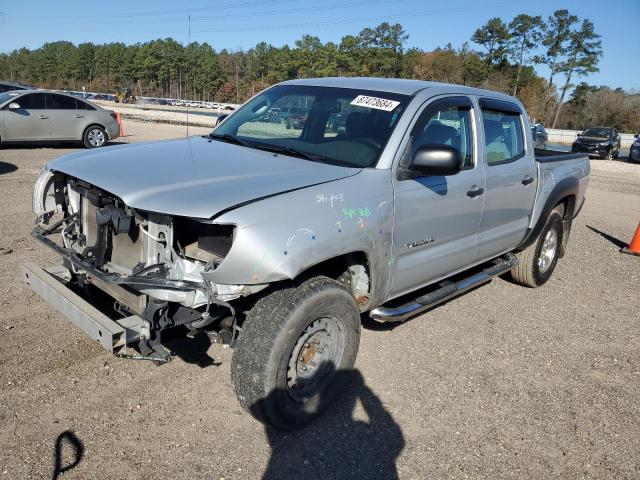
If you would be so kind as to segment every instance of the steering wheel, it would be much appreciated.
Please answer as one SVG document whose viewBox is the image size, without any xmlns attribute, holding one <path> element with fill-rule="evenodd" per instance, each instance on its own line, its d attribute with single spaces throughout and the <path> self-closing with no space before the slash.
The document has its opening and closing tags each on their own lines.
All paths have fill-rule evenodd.
<svg viewBox="0 0 640 480">
<path fill-rule="evenodd" d="M 355 139 L 355 142 L 363 144 L 368 146 L 377 150 L 380 149 L 381 145 L 375 141 L 369 138 L 357 138 L 359 139 Z"/>
</svg>

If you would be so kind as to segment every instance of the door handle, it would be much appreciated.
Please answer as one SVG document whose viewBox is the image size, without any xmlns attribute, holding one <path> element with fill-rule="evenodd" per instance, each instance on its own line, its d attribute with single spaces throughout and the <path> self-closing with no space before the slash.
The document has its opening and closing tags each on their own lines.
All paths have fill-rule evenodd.
<svg viewBox="0 0 640 480">
<path fill-rule="evenodd" d="M 48 119 L 48 116 L 44 115 L 39 115 L 39 119 Z"/>
<path fill-rule="evenodd" d="M 484 189 L 475 185 L 471 187 L 471 189 L 467 192 L 467 196 L 473 198 L 477 196 L 481 195 L 484 193 Z"/>
<path fill-rule="evenodd" d="M 82 118 L 85 116 L 81 115 L 77 114 L 79 115 L 75 115 L 75 118 Z"/>
<path fill-rule="evenodd" d="M 533 177 L 527 175 L 522 179 L 521 183 L 526 186 L 534 181 Z"/>
</svg>

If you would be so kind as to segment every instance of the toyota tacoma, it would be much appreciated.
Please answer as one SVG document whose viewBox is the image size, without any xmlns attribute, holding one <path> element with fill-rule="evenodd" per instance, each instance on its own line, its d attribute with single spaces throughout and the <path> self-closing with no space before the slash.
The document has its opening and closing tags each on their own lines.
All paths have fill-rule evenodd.
<svg viewBox="0 0 640 480">
<path fill-rule="evenodd" d="M 499 93 L 461 86 L 409 80 L 360 78 L 330 78 L 286 81 L 257 94 L 205 136 L 113 147 L 64 156 L 49 163 L 41 172 L 34 187 L 33 208 L 38 220 L 32 235 L 63 258 L 60 266 L 44 269 L 30 262 L 21 266 L 25 282 L 111 353 L 162 362 L 173 355 L 162 339 L 168 330 L 207 334 L 235 347 L 230 370 L 238 400 L 255 418 L 279 429 L 295 429 L 318 417 L 345 387 L 341 373 L 354 367 L 363 317 L 379 322 L 401 322 L 503 274 L 525 287 L 539 287 L 548 280 L 566 249 L 573 220 L 583 206 L 590 168 L 588 154 L 535 150 L 527 114 L 518 99 Z M 296 123 L 302 110 L 304 119 L 295 130 L 269 119 L 290 112 Z"/>
</svg>

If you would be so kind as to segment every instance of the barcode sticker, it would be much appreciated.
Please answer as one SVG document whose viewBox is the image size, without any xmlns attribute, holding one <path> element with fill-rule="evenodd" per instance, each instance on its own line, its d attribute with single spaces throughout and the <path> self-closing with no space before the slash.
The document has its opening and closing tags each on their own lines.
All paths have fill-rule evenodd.
<svg viewBox="0 0 640 480">
<path fill-rule="evenodd" d="M 380 98 L 367 96 L 363 95 L 358 95 L 351 103 L 351 105 L 358 106 L 387 111 L 391 111 L 395 109 L 401 102 Z"/>
</svg>

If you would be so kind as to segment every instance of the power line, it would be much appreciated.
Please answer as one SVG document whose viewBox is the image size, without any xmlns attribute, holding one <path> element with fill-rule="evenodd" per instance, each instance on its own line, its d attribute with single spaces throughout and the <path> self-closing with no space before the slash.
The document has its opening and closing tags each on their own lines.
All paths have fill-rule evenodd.
<svg viewBox="0 0 640 480">
<path fill-rule="evenodd" d="M 100 17 L 101 22 L 106 18 L 111 17 L 115 19 L 122 18 L 147 17 L 169 15 L 178 15 L 180 20 L 183 21 L 185 13 L 191 14 L 197 12 L 211 12 L 212 10 L 227 9 L 235 9 L 267 5 L 290 2 L 290 0 L 258 0 L 260 1 L 230 2 L 224 2 L 217 5 L 212 5 L 205 7 L 175 9 L 139 12 L 127 12 L 112 14 L 101 12 Z M 95 15 L 43 15 L 25 15 L 23 16 L 16 16 L 16 18 L 48 20 L 53 20 L 68 23 L 82 22 L 89 19 L 95 20 Z"/>
<path fill-rule="evenodd" d="M 216 33 L 242 31 L 277 30 L 295 28 L 305 28 L 319 26 L 348 24 L 353 23 L 383 21 L 388 21 L 394 19 L 432 15 L 440 15 L 457 11 L 478 10 L 484 10 L 490 7 L 495 7 L 518 3 L 518 0 L 509 0 L 492 4 L 486 4 L 469 7 L 459 7 L 438 9 L 427 11 L 417 11 L 373 17 L 364 17 L 339 20 L 330 20 L 318 22 L 313 22 L 295 23 L 274 25 L 246 26 L 194 31 L 193 33 Z"/>
</svg>

